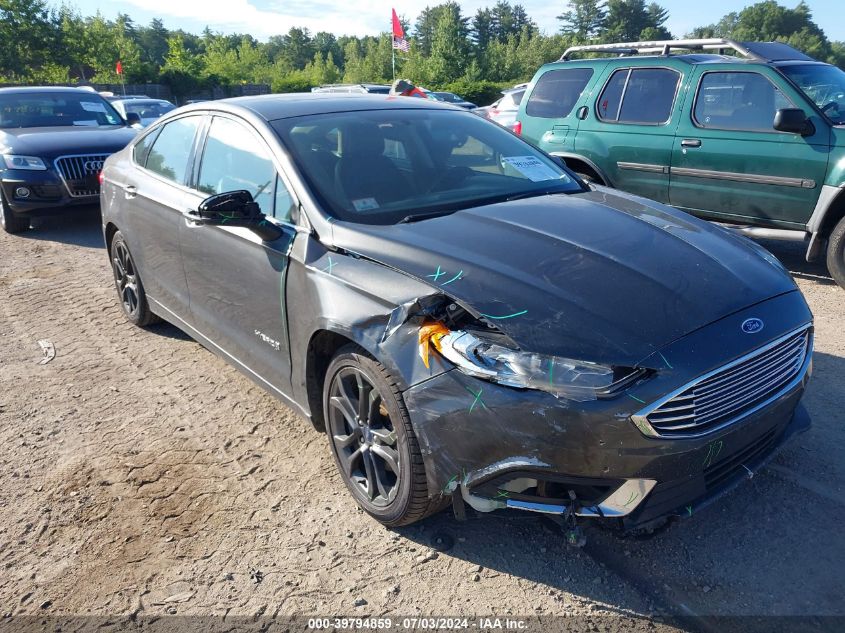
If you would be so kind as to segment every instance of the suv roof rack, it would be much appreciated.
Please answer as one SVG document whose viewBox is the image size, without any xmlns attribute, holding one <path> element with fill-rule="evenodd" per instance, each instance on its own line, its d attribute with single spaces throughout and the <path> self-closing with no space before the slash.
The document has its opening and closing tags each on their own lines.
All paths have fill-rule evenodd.
<svg viewBox="0 0 845 633">
<path fill-rule="evenodd" d="M 573 53 L 591 52 L 616 54 L 622 56 L 655 53 L 668 56 L 672 49 L 679 49 L 700 51 L 705 50 L 714 50 L 722 54 L 728 49 L 732 49 L 740 55 L 747 58 L 762 61 L 771 61 L 762 55 L 756 52 L 747 44 L 724 38 L 706 38 L 702 39 L 687 39 L 637 42 L 573 46 L 567 49 L 558 61 L 568 61 Z"/>
</svg>

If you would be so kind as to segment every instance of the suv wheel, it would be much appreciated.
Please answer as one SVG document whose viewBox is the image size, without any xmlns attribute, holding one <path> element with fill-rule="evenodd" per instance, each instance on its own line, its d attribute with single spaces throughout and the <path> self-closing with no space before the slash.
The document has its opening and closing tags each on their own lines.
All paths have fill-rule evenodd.
<svg viewBox="0 0 845 633">
<path fill-rule="evenodd" d="M 5 196 L 0 191 L 0 224 L 7 233 L 13 234 L 22 232 L 29 228 L 29 218 L 17 216 L 9 207 L 5 200 Z"/>
<path fill-rule="evenodd" d="M 341 349 L 332 361 L 327 372 L 323 392 L 323 406 L 326 429 L 335 461 L 342 478 L 361 508 L 383 524 L 392 527 L 413 523 L 440 509 L 445 501 L 439 498 L 429 499 L 426 479 L 420 449 L 399 389 L 390 374 L 380 363 L 365 355 L 359 347 L 351 345 Z"/>
<path fill-rule="evenodd" d="M 141 327 L 157 322 L 159 318 L 150 310 L 141 281 L 131 254 L 122 234 L 118 231 L 113 237 L 110 252 L 115 283 L 123 311 L 130 322 Z"/>
<path fill-rule="evenodd" d="M 827 252 L 827 267 L 832 276 L 839 286 L 845 289 L 845 217 L 843 217 L 834 228 L 829 238 Z"/>
</svg>

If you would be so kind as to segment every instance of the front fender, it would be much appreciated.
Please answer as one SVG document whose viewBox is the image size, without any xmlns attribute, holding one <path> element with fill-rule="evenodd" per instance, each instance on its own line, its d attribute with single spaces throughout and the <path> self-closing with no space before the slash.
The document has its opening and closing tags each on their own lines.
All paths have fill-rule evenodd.
<svg viewBox="0 0 845 633">
<path fill-rule="evenodd" d="M 339 335 L 358 345 L 388 369 L 403 390 L 451 369 L 437 357 L 432 357 L 427 368 L 419 355 L 419 316 L 429 306 L 445 301 L 445 297 L 432 287 L 400 272 L 367 259 L 328 249 L 310 235 L 304 233 L 297 236 L 293 246 L 286 288 L 293 397 L 309 414 L 307 365 L 309 344 L 315 335 L 324 331 Z"/>
</svg>

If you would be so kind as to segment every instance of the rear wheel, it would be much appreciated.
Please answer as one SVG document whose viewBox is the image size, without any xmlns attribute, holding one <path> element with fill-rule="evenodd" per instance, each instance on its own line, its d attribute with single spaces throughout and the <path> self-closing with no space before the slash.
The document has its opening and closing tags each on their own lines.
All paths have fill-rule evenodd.
<svg viewBox="0 0 845 633">
<path fill-rule="evenodd" d="M 420 449 L 412 428 L 409 416 L 395 381 L 383 366 L 363 353 L 357 346 L 351 345 L 340 350 L 328 367 L 323 393 L 324 417 L 332 451 L 340 474 L 359 506 L 381 523 L 391 527 L 413 523 L 440 509 L 445 501 L 439 498 L 430 499 Z"/>
<path fill-rule="evenodd" d="M 130 322 L 141 327 L 157 322 L 159 318 L 150 310 L 143 287 L 131 254 L 122 234 L 118 231 L 113 237 L 111 244 L 110 253 L 115 284 L 124 313 Z"/>
<path fill-rule="evenodd" d="M 12 234 L 19 233 L 28 229 L 30 223 L 28 217 L 21 217 L 14 214 L 14 213 L 6 202 L 5 197 L 0 190 L 0 226 L 8 233 Z"/>
<path fill-rule="evenodd" d="M 843 217 L 834 228 L 829 238 L 827 250 L 827 267 L 832 276 L 839 286 L 845 289 L 845 217 Z"/>
</svg>

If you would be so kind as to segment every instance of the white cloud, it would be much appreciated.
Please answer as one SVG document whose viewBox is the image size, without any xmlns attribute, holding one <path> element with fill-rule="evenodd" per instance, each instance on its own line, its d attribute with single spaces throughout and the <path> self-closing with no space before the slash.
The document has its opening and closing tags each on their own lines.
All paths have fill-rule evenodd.
<svg viewBox="0 0 845 633">
<path fill-rule="evenodd" d="M 304 4 L 291 10 L 293 3 L 277 10 L 260 9 L 247 0 L 227 0 L 223 2 L 204 0 L 125 0 L 129 3 L 164 18 L 170 17 L 189 20 L 208 25 L 211 29 L 229 33 L 234 32 L 249 33 L 259 39 L 265 39 L 271 35 L 284 34 L 293 26 L 305 27 L 315 32 L 321 30 L 337 33 L 373 33 L 364 16 L 348 7 L 344 9 L 335 9 L 323 17 L 314 15 L 310 9 Z"/>
<path fill-rule="evenodd" d="M 339 35 L 373 35 L 390 30 L 391 8 L 395 7 L 398 13 L 413 22 L 425 7 L 437 5 L 441 0 L 407 0 L 399 1 L 356 0 L 344 2 L 333 0 L 275 0 L 266 8 L 260 8 L 248 0 L 124 0 L 130 4 L 165 18 L 170 17 L 208 25 L 211 29 L 228 33 L 236 32 L 249 33 L 259 39 L 265 39 L 272 35 L 284 34 L 292 27 L 306 27 L 312 32 L 327 31 Z M 529 16 L 538 21 L 541 30 L 552 31 L 557 28 L 555 17 L 560 11 L 545 4 L 529 8 Z M 463 16 L 473 16 L 477 9 L 492 4 L 483 0 L 461 1 Z"/>
</svg>

